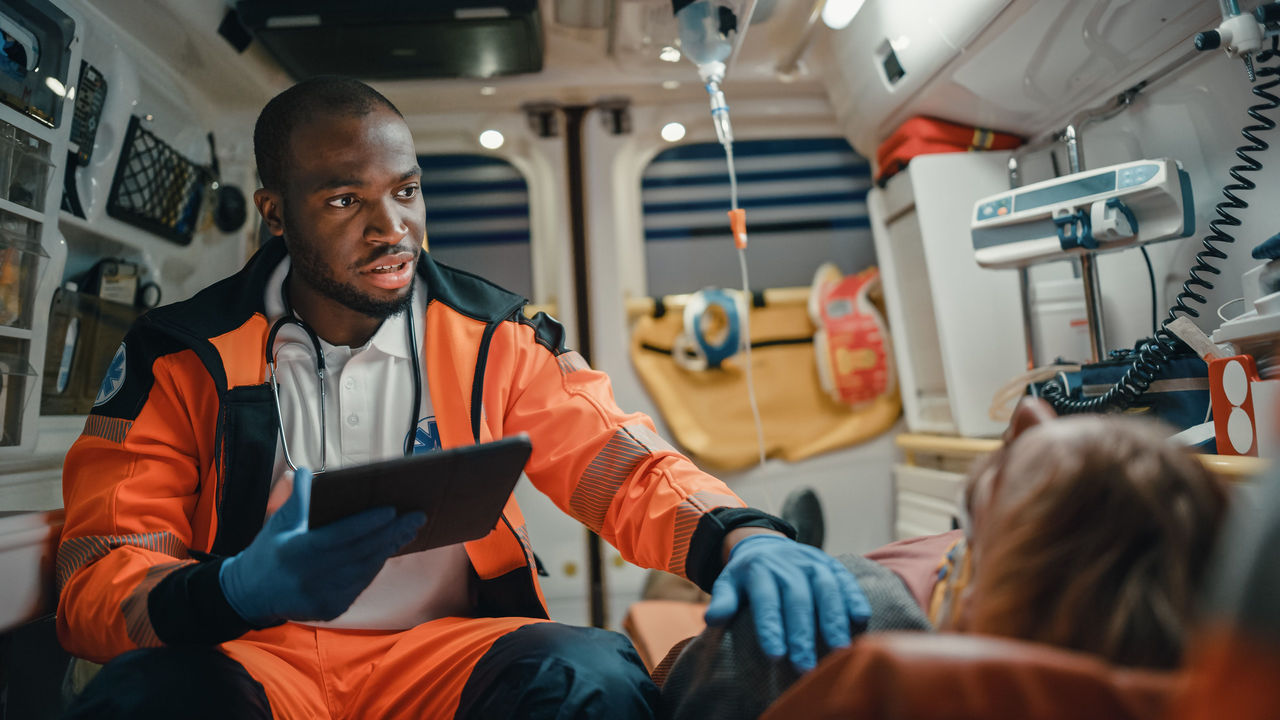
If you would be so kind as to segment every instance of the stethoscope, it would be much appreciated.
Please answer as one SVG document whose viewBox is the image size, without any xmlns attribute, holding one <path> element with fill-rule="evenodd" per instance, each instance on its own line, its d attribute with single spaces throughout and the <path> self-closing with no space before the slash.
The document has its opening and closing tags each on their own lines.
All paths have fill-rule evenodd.
<svg viewBox="0 0 1280 720">
<path fill-rule="evenodd" d="M 319 399 L 321 463 L 319 469 L 312 469 L 313 475 L 323 473 L 327 468 L 327 436 L 325 402 L 326 361 L 318 335 L 304 320 L 294 314 L 287 292 L 289 277 L 287 274 L 281 290 L 285 313 L 273 324 L 268 334 L 265 349 L 266 361 L 278 419 L 280 440 L 286 462 L 292 470 L 297 471 L 298 467 L 292 459 L 287 442 L 276 376 L 276 358 L 273 349 L 277 333 L 286 326 L 295 325 L 305 333 L 314 351 L 316 372 L 319 386 Z M 414 386 L 414 401 L 409 429 L 405 440 L 404 455 L 412 455 L 421 401 L 422 383 L 412 306 L 405 310 L 407 318 L 407 337 L 411 355 L 411 364 Z"/>
</svg>

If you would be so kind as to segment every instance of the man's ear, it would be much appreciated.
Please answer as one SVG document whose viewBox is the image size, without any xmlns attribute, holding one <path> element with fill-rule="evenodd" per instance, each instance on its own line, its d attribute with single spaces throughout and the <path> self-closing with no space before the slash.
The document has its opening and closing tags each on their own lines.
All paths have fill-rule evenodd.
<svg viewBox="0 0 1280 720">
<path fill-rule="evenodd" d="M 256 190 L 253 197 L 254 203 L 272 235 L 281 237 L 284 233 L 283 206 L 283 200 L 281 194 L 277 191 L 261 188 Z"/>
</svg>

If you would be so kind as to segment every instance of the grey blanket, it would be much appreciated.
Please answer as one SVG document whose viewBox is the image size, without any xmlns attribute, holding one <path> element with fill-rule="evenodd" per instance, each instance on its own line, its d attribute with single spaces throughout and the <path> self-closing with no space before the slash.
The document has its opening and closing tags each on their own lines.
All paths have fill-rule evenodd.
<svg viewBox="0 0 1280 720">
<path fill-rule="evenodd" d="M 708 628 L 687 644 L 675 662 L 662 687 L 660 716 L 677 720 L 731 720 L 756 718 L 799 677 L 787 659 L 771 660 L 759 648 L 749 609 L 744 607 L 727 626 Z M 871 606 L 872 614 L 866 632 L 894 630 L 932 630 L 930 623 L 898 576 L 884 566 L 857 555 L 845 555 L 838 558 L 856 577 Z M 825 655 L 828 649 L 820 646 L 819 655 Z"/>
</svg>

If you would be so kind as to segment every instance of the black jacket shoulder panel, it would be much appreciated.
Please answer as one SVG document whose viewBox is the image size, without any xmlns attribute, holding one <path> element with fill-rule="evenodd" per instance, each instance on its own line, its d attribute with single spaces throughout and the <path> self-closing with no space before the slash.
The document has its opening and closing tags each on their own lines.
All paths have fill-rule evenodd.
<svg viewBox="0 0 1280 720">
<path fill-rule="evenodd" d="M 562 324 L 551 316 L 544 312 L 539 312 L 531 318 L 525 317 L 523 313 L 518 314 L 517 322 L 530 326 L 534 331 L 536 341 L 545 347 L 554 355 L 561 355 L 569 351 L 565 344 L 565 332 Z"/>
<path fill-rule="evenodd" d="M 428 301 L 437 300 L 469 318 L 486 322 L 495 322 L 505 319 L 515 310 L 528 301 L 522 296 L 507 290 L 475 274 L 437 262 L 425 250 L 420 256 L 418 273 L 425 280 L 428 290 Z"/>
<path fill-rule="evenodd" d="M 256 313 L 265 313 L 263 291 L 271 273 L 287 253 L 282 237 L 274 237 L 261 248 L 239 272 L 203 289 L 191 298 L 153 309 L 141 318 L 135 326 L 144 324 L 179 339 L 196 352 L 211 374 L 220 393 L 226 391 L 228 383 L 221 355 L 209 340 L 239 328 Z"/>
<path fill-rule="evenodd" d="M 192 338 L 204 340 L 222 335 L 241 326 L 256 313 L 265 313 L 263 292 L 271 273 L 287 254 L 283 239 L 273 236 L 249 261 L 240 271 L 205 288 L 189 299 L 156 308 L 148 313 L 154 323 L 180 332 Z"/>
<path fill-rule="evenodd" d="M 136 419 L 146 402 L 154 382 L 154 363 L 162 357 L 185 350 L 186 346 L 165 333 L 156 332 L 146 321 L 139 321 L 129 330 L 105 371 L 94 405 L 90 411 L 91 415 L 131 421 Z"/>
</svg>

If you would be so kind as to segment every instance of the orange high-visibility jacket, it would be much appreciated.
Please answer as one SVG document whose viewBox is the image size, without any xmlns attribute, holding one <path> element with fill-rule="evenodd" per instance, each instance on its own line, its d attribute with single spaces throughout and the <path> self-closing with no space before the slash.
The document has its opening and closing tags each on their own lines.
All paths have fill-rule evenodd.
<svg viewBox="0 0 1280 720">
<path fill-rule="evenodd" d="M 221 559 L 245 548 L 263 525 L 277 441 L 278 416 L 266 378 L 264 297 L 266 280 L 287 252 L 278 237 L 259 251 L 243 270 L 183 302 L 150 311 L 133 326 L 112 363 L 83 432 L 66 457 L 63 480 L 66 520 L 56 563 L 59 602 L 57 628 L 62 645 L 75 654 L 101 662 L 136 647 L 229 641 L 252 629 L 227 603 L 217 580 Z M 475 276 L 438 264 L 423 252 L 417 271 L 428 289 L 423 357 L 443 448 L 528 432 L 534 446 L 526 474 L 555 504 L 612 543 L 629 562 L 686 576 L 706 589 L 722 566 L 720 545 L 727 530 L 741 525 L 778 525 L 769 515 L 747 508 L 723 483 L 704 473 L 657 436 L 650 420 L 642 414 L 625 414 L 615 405 L 607 376 L 590 369 L 579 354 L 564 349 L 562 328 L 544 313 L 527 320 L 522 311 L 525 300 Z M 512 497 L 491 533 L 464 546 L 479 580 L 477 614 L 547 617 L 523 515 Z"/>
</svg>

